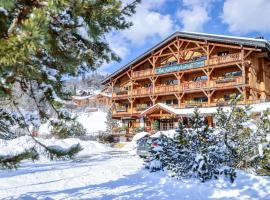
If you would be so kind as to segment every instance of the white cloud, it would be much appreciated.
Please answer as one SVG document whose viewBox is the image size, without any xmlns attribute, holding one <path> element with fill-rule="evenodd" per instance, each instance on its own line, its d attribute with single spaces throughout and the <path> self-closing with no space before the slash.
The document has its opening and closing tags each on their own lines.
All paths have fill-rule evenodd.
<svg viewBox="0 0 270 200">
<path fill-rule="evenodd" d="M 229 31 L 235 33 L 244 34 L 255 31 L 266 33 L 270 33 L 270 19 L 269 15 L 270 11 L 270 0 L 226 0 L 224 4 L 223 9 L 222 18 L 223 22 L 229 25 Z"/>
<path fill-rule="evenodd" d="M 215 0 L 183 0 L 182 3 L 183 9 L 182 9 L 177 12 L 177 16 L 180 21 L 182 25 L 182 30 L 187 31 L 201 32 L 203 31 L 203 27 L 210 19 L 210 17 L 208 13 L 211 7 L 211 3 L 215 2 L 213 1 Z"/>
<path fill-rule="evenodd" d="M 154 1 L 150 0 L 146 0 L 137 6 L 136 10 L 136 14 L 129 19 L 133 22 L 133 26 L 129 29 L 121 32 L 122 37 L 126 38 L 128 40 L 133 44 L 137 45 L 141 45 L 145 43 L 147 39 L 156 38 L 163 38 L 171 34 L 174 30 L 174 22 L 169 14 L 163 15 L 156 10 L 163 8 L 161 7 L 167 2 L 164 0 Z"/>
<path fill-rule="evenodd" d="M 109 34 L 106 38 L 112 50 L 123 59 L 124 59 L 132 52 L 132 48 L 136 48 L 146 44 L 150 40 L 156 39 L 160 40 L 160 39 L 168 36 L 174 32 L 177 28 L 175 25 L 171 15 L 167 14 L 163 15 L 159 11 L 165 4 L 167 0 L 144 0 L 136 7 L 136 13 L 127 20 L 132 21 L 133 25 L 129 29 L 122 31 L 116 31 Z M 115 65 L 119 65 L 114 62 L 108 64 L 104 64 L 99 70 L 105 72 Z M 129 0 L 124 3 L 129 3 L 134 0 Z"/>
</svg>

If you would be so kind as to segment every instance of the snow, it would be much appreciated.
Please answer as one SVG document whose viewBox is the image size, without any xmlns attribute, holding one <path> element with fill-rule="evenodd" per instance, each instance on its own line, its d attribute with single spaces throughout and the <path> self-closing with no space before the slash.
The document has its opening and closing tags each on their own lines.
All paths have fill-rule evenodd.
<svg viewBox="0 0 270 200">
<path fill-rule="evenodd" d="M 106 129 L 106 119 L 107 113 L 102 111 L 97 111 L 99 112 L 95 112 L 83 113 L 79 114 L 77 120 L 79 122 L 83 125 L 86 130 L 88 134 L 95 134 L 100 131 L 105 131 Z"/>
<path fill-rule="evenodd" d="M 75 100 L 83 100 L 92 98 L 93 100 L 94 96 L 92 95 L 88 95 L 86 96 L 73 96 L 71 97 Z"/>
<path fill-rule="evenodd" d="M 4 14 L 6 16 L 8 16 L 8 13 L 6 9 L 2 7 L 0 7 L 0 12 Z"/>
<path fill-rule="evenodd" d="M 162 167 L 162 165 L 160 161 L 158 160 L 152 160 L 150 163 L 149 167 L 150 171 L 157 170 L 161 169 Z"/>
<path fill-rule="evenodd" d="M 235 182 L 232 184 L 228 181 L 221 178 L 217 180 L 210 181 L 202 183 L 195 179 L 179 180 L 169 177 L 165 171 L 151 173 L 143 168 L 143 161 L 136 156 L 123 152 L 112 150 L 107 152 L 94 155 L 89 157 L 66 161 L 42 162 L 30 163 L 32 162 L 26 162 L 17 170 L 6 171 L 0 170 L 0 197 L 4 199 L 65 199 L 69 200 L 78 199 L 100 199 L 104 200 L 145 199 L 154 200 L 161 199 L 180 200 L 178 199 L 201 200 L 211 199 L 228 200 L 234 200 L 238 199 L 249 200 L 265 200 L 269 199 L 270 193 L 270 178 L 257 176 L 240 171 L 237 172 L 238 176 Z"/>
<path fill-rule="evenodd" d="M 79 152 L 77 156 L 79 157 L 83 157 L 103 152 L 110 150 L 110 148 L 106 146 L 95 141 L 83 141 L 79 139 L 75 138 L 61 139 L 62 140 L 53 138 L 49 139 L 36 138 L 37 140 L 41 142 L 47 146 L 55 146 L 64 149 L 70 148 L 70 147 L 79 143 L 82 146 L 83 150 Z M 0 155 L 4 156 L 9 155 L 16 155 L 23 152 L 25 150 L 27 150 L 33 147 L 36 147 L 39 152 L 41 152 L 41 158 L 42 160 L 46 160 L 47 158 L 43 151 L 43 150 L 40 146 L 36 144 L 30 136 L 23 136 L 12 140 L 4 140 L 0 139 Z"/>
<path fill-rule="evenodd" d="M 174 129 L 172 130 L 162 131 L 158 131 L 158 132 L 150 136 L 151 137 L 152 137 L 156 138 L 162 136 L 160 135 L 164 135 L 170 138 L 174 138 L 174 136 L 176 132 Z"/>
<path fill-rule="evenodd" d="M 158 106 L 162 108 L 163 108 L 171 113 L 182 116 L 185 116 L 193 114 L 194 110 L 194 108 L 185 108 L 177 109 L 169 106 L 163 103 L 158 103 L 154 105 L 142 112 L 141 115 L 143 115 L 153 108 Z M 257 112 L 262 112 L 266 110 L 268 108 L 270 108 L 270 102 L 266 102 L 264 103 L 250 104 L 251 108 L 250 112 L 254 113 Z M 218 107 L 205 107 L 201 108 L 198 108 L 200 114 L 204 115 L 208 115 L 213 114 L 217 112 Z M 231 107 L 227 106 L 222 106 L 223 110 L 225 111 L 229 111 Z M 238 107 L 245 107 L 240 105 L 239 105 Z"/>
<path fill-rule="evenodd" d="M 149 135 L 149 133 L 145 132 L 139 132 L 141 133 L 137 133 L 132 139 L 132 141 L 127 143 L 122 149 L 124 151 L 129 151 L 129 152 L 134 154 L 136 153 L 137 143 L 138 140 L 146 136 L 147 135 Z"/>
</svg>

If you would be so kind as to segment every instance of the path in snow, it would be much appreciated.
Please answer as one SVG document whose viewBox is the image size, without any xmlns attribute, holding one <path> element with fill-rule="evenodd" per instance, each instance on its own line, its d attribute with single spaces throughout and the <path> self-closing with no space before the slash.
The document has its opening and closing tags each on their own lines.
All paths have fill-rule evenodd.
<svg viewBox="0 0 270 200">
<path fill-rule="evenodd" d="M 269 199 L 270 195 L 270 179 L 249 175 L 239 172 L 237 181 L 232 185 L 225 181 L 221 180 L 204 183 L 199 183 L 195 180 L 183 181 L 177 181 L 166 176 L 164 172 L 154 173 L 150 173 L 142 168 L 142 160 L 125 152 L 113 151 L 104 153 L 85 158 L 80 158 L 73 161 L 64 161 L 41 163 L 34 163 L 26 162 L 16 171 L 0 171 L 0 198 L 5 199 L 23 199 L 27 200 L 38 199 L 44 199 L 48 200 L 53 199 L 109 199 L 153 199 L 157 200 L 162 199 L 226 199 Z"/>
</svg>

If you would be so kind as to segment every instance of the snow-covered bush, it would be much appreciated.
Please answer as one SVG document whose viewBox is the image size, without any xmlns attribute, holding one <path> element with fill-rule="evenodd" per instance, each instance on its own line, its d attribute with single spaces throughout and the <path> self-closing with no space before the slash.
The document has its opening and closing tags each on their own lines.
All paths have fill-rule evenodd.
<svg viewBox="0 0 270 200">
<path fill-rule="evenodd" d="M 151 157 L 146 162 L 146 167 L 153 171 L 155 171 L 164 168 L 168 171 L 171 176 L 179 178 L 188 178 L 193 177 L 197 178 L 201 181 L 204 182 L 213 178 L 218 178 L 219 175 L 223 174 L 229 177 L 229 179 L 233 182 L 235 178 L 235 170 L 230 168 L 223 169 L 226 164 L 226 151 L 218 134 L 214 133 L 214 131 L 205 124 L 197 109 L 195 109 L 193 115 L 190 119 L 191 128 L 185 128 L 181 120 L 180 122 L 174 138 L 174 140 L 162 134 L 157 138 L 153 140 L 153 147 L 151 151 Z M 155 144 L 157 144 L 159 148 L 157 149 Z"/>
</svg>

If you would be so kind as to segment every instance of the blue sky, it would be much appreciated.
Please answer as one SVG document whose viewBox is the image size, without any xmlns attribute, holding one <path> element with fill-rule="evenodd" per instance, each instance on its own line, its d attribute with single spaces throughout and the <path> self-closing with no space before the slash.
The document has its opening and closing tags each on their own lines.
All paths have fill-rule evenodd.
<svg viewBox="0 0 270 200">
<path fill-rule="evenodd" d="M 175 32 L 176 31 L 184 31 L 199 32 L 215 34 L 230 35 L 250 37 L 263 36 L 267 39 L 270 39 L 270 19 L 269 15 L 270 9 L 270 0 L 142 0 L 142 3 L 136 8 L 137 12 L 129 20 L 133 22 L 133 26 L 128 30 L 118 32 L 114 32 L 108 35 L 107 39 L 113 49 L 123 60 L 119 63 L 112 63 L 106 64 L 99 69 L 100 72 L 111 73 L 146 51 L 154 45 Z M 133 0 L 125 0 L 122 2 L 130 2 Z"/>
</svg>

